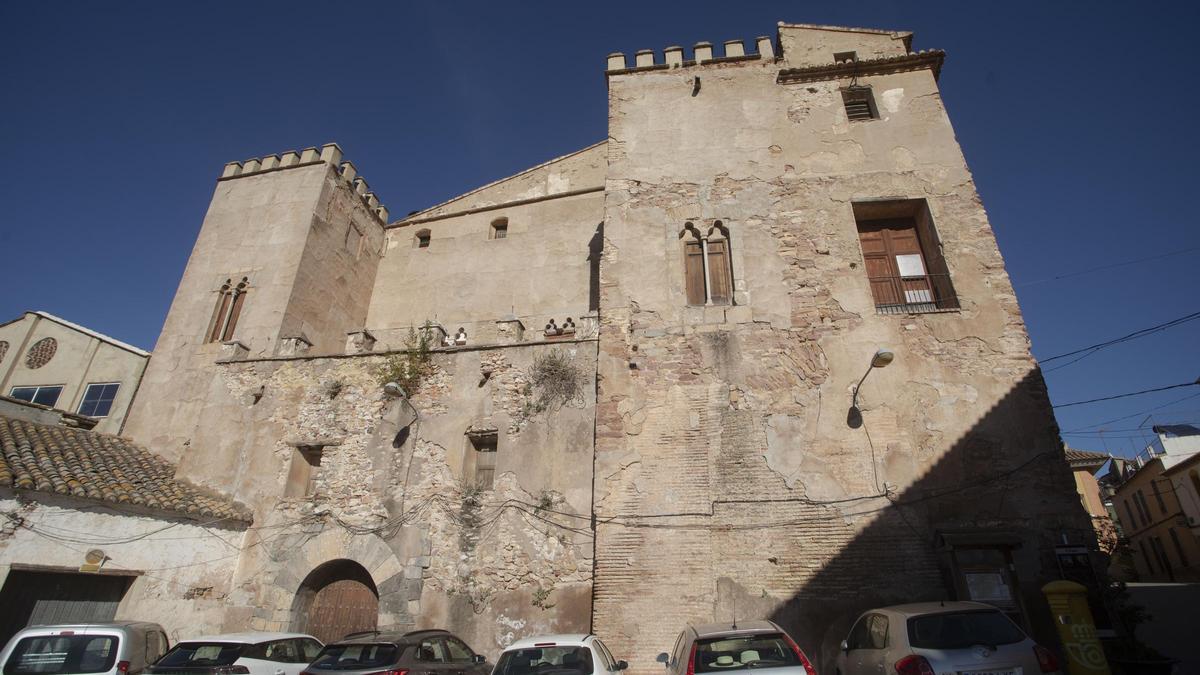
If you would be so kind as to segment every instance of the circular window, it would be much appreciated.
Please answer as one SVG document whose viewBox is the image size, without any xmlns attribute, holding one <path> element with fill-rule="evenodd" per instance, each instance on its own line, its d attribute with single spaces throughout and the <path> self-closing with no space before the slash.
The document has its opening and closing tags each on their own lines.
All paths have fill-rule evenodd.
<svg viewBox="0 0 1200 675">
<path fill-rule="evenodd" d="M 57 343 L 54 338 L 48 337 L 40 340 L 33 345 L 27 353 L 25 363 L 28 368 L 32 369 L 36 369 L 45 365 L 52 359 L 56 352 L 57 348 Z"/>
<path fill-rule="evenodd" d="M 7 352 L 10 344 L 6 341 L 0 341 L 0 362 L 3 362 L 5 356 Z"/>
</svg>

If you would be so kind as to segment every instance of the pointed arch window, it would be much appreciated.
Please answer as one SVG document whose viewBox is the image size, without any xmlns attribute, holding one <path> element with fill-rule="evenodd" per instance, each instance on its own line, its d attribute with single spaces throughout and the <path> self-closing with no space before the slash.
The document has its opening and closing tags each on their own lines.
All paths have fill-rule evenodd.
<svg viewBox="0 0 1200 675">
<path fill-rule="evenodd" d="M 240 314 L 243 308 L 248 287 L 248 278 L 244 277 L 235 286 L 231 279 L 227 279 L 218 291 L 218 296 L 215 304 L 214 311 L 206 337 L 206 343 L 232 341 Z"/>
<path fill-rule="evenodd" d="M 719 219 L 706 232 L 702 232 L 691 222 L 686 223 L 680 234 L 683 249 L 685 284 L 687 304 L 695 306 L 710 305 L 733 305 L 733 279 L 731 261 L 729 231 Z"/>
</svg>

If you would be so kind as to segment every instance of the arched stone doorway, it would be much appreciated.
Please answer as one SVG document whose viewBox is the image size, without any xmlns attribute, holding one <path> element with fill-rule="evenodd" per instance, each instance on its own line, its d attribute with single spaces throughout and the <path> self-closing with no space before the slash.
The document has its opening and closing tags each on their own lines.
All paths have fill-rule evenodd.
<svg viewBox="0 0 1200 675">
<path fill-rule="evenodd" d="M 340 639 L 349 633 L 377 629 L 379 613 L 378 590 L 368 571 L 361 565 L 351 560 L 341 559 L 323 563 L 309 573 L 300 586 L 293 602 L 291 616 L 291 630 L 310 634 L 326 643 Z"/>
</svg>

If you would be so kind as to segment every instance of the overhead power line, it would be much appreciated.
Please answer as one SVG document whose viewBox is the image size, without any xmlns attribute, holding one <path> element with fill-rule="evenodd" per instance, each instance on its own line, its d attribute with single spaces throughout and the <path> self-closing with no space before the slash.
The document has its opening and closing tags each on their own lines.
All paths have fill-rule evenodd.
<svg viewBox="0 0 1200 675">
<path fill-rule="evenodd" d="M 1052 408 L 1060 408 L 1092 403 L 1122 398 L 1185 387 L 1200 385 L 1200 378 L 1195 381 L 1134 392 L 1069 403 L 1056 405 L 1052 405 Z"/>
<path fill-rule="evenodd" d="M 1058 276 L 1014 284 L 1014 287 L 1022 287 L 1071 278 L 1106 270 L 1164 258 L 1200 250 L 1200 245 L 1147 257 L 1104 265 Z"/>
<path fill-rule="evenodd" d="M 1193 394 L 1144 410 L 1117 418 L 1106 420 L 1102 422 L 1071 429 L 1070 432 L 1075 432 L 1102 426 L 1106 424 L 1122 421 L 1146 414 L 1192 399 L 1200 397 L 1200 393 Z"/>
<path fill-rule="evenodd" d="M 1039 360 L 1043 364 L 1053 361 L 1073 356 L 1079 356 L 1068 362 L 1049 369 L 1045 369 L 1044 372 L 1050 372 L 1077 362 L 1105 348 L 1163 331 L 1194 320 L 1200 319 L 1200 310 L 1157 325 L 1135 331 L 1126 335 L 1117 338 Z"/>
</svg>

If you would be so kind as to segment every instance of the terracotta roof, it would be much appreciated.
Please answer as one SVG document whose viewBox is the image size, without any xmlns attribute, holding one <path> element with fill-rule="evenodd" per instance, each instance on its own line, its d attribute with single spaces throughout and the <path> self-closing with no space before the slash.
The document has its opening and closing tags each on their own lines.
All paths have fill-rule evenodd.
<svg viewBox="0 0 1200 675">
<path fill-rule="evenodd" d="M 139 506 L 203 520 L 231 520 L 245 523 L 251 521 L 248 511 L 231 500 L 207 494 L 196 487 L 175 479 L 175 466 L 164 459 L 124 439 L 115 436 L 77 429 L 41 424 L 0 416 L 0 485 L 18 489 L 60 494 L 112 503 Z"/>
<path fill-rule="evenodd" d="M 1071 448 L 1065 448 L 1065 456 L 1070 465 L 1089 466 L 1093 465 L 1098 467 L 1110 459 L 1108 454 L 1079 450 Z"/>
</svg>

